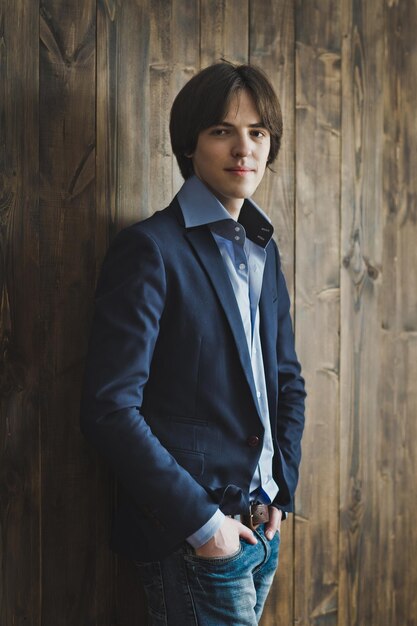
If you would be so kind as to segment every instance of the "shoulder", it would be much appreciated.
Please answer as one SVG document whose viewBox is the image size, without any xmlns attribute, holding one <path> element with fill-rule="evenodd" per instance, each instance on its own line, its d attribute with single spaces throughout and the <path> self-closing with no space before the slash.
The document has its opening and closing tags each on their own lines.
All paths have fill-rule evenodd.
<svg viewBox="0 0 417 626">
<path fill-rule="evenodd" d="M 102 275 L 113 274 L 117 279 L 126 274 L 139 272 L 143 274 L 147 268 L 151 268 L 155 271 L 165 272 L 165 267 L 172 257 L 176 257 L 181 242 L 185 242 L 182 234 L 184 229 L 172 203 L 169 207 L 157 212 L 147 219 L 134 223 L 120 230 L 112 240 L 105 255 L 102 266 Z"/>
<path fill-rule="evenodd" d="M 147 239 L 154 240 L 156 244 L 160 240 L 172 235 L 176 232 L 183 230 L 183 224 L 181 224 L 181 211 L 177 202 L 174 197 L 173 202 L 167 207 L 155 213 L 146 219 L 126 227 L 117 234 L 114 241 L 130 241 Z"/>
</svg>

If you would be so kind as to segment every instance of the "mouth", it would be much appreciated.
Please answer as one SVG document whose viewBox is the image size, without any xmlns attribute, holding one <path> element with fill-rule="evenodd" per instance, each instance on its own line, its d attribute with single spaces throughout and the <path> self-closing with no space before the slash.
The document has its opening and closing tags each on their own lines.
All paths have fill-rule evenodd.
<svg viewBox="0 0 417 626">
<path fill-rule="evenodd" d="M 234 167 L 230 168 L 225 168 L 225 171 L 231 174 L 238 176 L 245 176 L 255 172 L 255 170 L 250 168 L 244 167 Z"/>
</svg>

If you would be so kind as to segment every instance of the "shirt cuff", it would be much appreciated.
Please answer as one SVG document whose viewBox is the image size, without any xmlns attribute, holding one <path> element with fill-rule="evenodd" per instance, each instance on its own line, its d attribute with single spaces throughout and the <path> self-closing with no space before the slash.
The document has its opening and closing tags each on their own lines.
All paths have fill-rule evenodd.
<svg viewBox="0 0 417 626">
<path fill-rule="evenodd" d="M 212 517 L 199 529 L 187 538 L 187 542 L 195 549 L 199 548 L 210 540 L 214 535 L 220 527 L 223 522 L 225 515 L 218 509 Z"/>
</svg>

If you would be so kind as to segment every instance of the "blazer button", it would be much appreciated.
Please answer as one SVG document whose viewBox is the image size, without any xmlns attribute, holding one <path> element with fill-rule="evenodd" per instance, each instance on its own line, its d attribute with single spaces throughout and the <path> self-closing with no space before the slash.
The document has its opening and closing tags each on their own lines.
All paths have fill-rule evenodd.
<svg viewBox="0 0 417 626">
<path fill-rule="evenodd" d="M 248 437 L 246 441 L 247 441 L 248 446 L 252 447 L 256 447 L 259 445 L 259 441 L 260 441 L 259 437 L 255 435 L 252 435 Z"/>
</svg>

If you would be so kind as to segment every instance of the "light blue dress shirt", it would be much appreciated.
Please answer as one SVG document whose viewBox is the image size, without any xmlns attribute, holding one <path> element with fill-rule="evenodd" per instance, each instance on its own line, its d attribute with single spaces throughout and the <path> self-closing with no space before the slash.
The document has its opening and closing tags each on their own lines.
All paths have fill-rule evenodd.
<svg viewBox="0 0 417 626">
<path fill-rule="evenodd" d="M 265 503 L 270 503 L 278 492 L 278 487 L 273 478 L 272 473 L 273 444 L 270 423 L 265 376 L 259 328 L 259 306 L 266 255 L 266 247 L 272 236 L 273 228 L 268 218 L 252 200 L 245 200 L 247 208 L 254 212 L 257 225 L 255 237 L 245 230 L 244 226 L 232 218 L 230 214 L 199 178 L 193 176 L 186 180 L 177 196 L 187 228 L 208 225 L 221 253 L 238 305 L 245 333 L 257 395 L 258 406 L 264 429 L 263 446 L 258 464 L 250 486 L 251 496 Z M 223 523 L 224 515 L 219 509 L 205 525 L 186 539 L 194 548 L 198 548 L 209 540 Z"/>
</svg>

